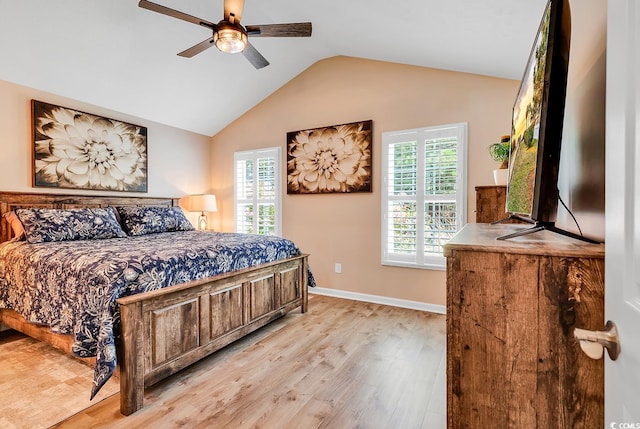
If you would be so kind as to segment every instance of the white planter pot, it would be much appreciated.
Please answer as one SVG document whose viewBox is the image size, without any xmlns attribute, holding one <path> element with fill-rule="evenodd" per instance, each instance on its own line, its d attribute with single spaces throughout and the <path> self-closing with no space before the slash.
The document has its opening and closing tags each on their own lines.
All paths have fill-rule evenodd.
<svg viewBox="0 0 640 429">
<path fill-rule="evenodd" d="M 508 175 L 508 169 L 495 169 L 497 170 L 493 170 L 494 181 L 496 185 L 502 186 L 506 186 L 507 185 Z"/>
</svg>

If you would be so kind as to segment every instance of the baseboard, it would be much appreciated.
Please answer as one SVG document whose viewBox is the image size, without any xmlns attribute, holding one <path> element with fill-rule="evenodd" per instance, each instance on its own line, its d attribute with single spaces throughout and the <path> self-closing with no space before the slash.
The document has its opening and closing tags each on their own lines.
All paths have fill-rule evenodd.
<svg viewBox="0 0 640 429">
<path fill-rule="evenodd" d="M 353 300 L 373 303 L 405 308 L 418 310 L 440 314 L 446 314 L 446 307 L 441 305 L 394 298 L 375 295 L 352 292 L 326 288 L 314 287 L 309 289 L 309 293 Z"/>
</svg>

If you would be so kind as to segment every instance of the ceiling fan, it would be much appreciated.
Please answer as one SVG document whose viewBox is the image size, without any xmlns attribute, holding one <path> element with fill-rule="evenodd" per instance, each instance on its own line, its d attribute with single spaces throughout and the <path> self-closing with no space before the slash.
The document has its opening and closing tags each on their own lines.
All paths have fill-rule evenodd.
<svg viewBox="0 0 640 429">
<path fill-rule="evenodd" d="M 247 39 L 250 37 L 311 37 L 312 27 L 311 22 L 278 24 L 253 25 L 241 26 L 240 21 L 244 5 L 244 0 L 224 0 L 224 18 L 216 24 L 146 0 L 139 0 L 139 7 L 199 25 L 208 28 L 213 32 L 211 37 L 179 53 L 179 56 L 190 58 L 214 45 L 220 50 L 227 53 L 236 53 L 241 52 L 257 70 L 270 64 Z"/>
</svg>

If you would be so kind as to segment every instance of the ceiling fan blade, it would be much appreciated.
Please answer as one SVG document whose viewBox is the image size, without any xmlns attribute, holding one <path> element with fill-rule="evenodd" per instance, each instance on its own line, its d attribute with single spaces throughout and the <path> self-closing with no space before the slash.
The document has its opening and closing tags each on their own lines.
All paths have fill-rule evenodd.
<svg viewBox="0 0 640 429">
<path fill-rule="evenodd" d="M 161 5 L 145 0 L 140 0 L 138 6 L 142 8 L 146 9 L 165 15 L 179 19 L 209 28 L 215 31 L 216 27 L 216 24 L 203 19 L 192 16 L 184 13 Z"/>
<path fill-rule="evenodd" d="M 232 13 L 235 18 L 235 23 L 240 23 L 242 13 L 245 1 L 243 0 L 224 0 L 224 20 L 232 22 L 229 18 Z"/>
<path fill-rule="evenodd" d="M 251 43 L 247 43 L 246 47 L 242 52 L 245 57 L 256 69 L 260 69 L 270 64 L 257 50 Z"/>
<path fill-rule="evenodd" d="M 181 52 L 177 54 L 178 56 L 190 58 L 213 46 L 214 46 L 214 42 L 213 37 L 207 39 Z"/>
<path fill-rule="evenodd" d="M 304 22 L 302 23 L 270 24 L 260 25 L 251 25 L 245 26 L 248 35 L 252 37 L 310 37 L 312 32 L 312 24 L 309 22 Z"/>
</svg>

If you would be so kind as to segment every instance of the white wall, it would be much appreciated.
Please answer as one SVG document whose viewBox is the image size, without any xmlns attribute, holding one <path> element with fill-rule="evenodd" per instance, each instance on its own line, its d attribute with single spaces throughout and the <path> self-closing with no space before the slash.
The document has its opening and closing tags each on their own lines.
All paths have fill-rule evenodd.
<svg viewBox="0 0 640 429">
<path fill-rule="evenodd" d="M 180 197 L 187 194 L 208 192 L 208 181 L 210 153 L 210 137 L 143 120 L 132 116 L 90 105 L 52 94 L 0 80 L 0 190 L 5 191 L 96 194 L 103 195 L 117 194 L 116 192 L 96 191 L 79 191 L 67 189 L 32 188 L 33 164 L 33 155 L 31 98 L 54 104 L 147 127 L 148 131 L 148 193 L 126 193 L 130 195 L 166 197 Z"/>
</svg>

